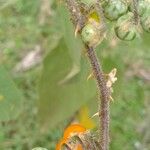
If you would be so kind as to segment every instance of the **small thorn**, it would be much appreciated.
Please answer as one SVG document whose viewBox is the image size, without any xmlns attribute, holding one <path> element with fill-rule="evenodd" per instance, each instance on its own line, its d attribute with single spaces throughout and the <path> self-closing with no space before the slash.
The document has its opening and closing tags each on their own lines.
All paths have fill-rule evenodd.
<svg viewBox="0 0 150 150">
<path fill-rule="evenodd" d="M 93 71 L 92 74 L 91 72 L 87 78 L 87 81 L 93 78 L 94 78 L 94 76 Z"/>
<path fill-rule="evenodd" d="M 80 28 L 79 24 L 77 24 L 75 30 L 75 34 L 74 32 L 75 36 L 76 38 L 78 33 L 80 29 Z"/>
<path fill-rule="evenodd" d="M 109 97 L 111 102 L 114 102 L 114 100 L 112 96 Z"/>
<path fill-rule="evenodd" d="M 97 116 L 99 116 L 99 112 L 95 113 L 91 118 L 93 118 Z"/>
</svg>

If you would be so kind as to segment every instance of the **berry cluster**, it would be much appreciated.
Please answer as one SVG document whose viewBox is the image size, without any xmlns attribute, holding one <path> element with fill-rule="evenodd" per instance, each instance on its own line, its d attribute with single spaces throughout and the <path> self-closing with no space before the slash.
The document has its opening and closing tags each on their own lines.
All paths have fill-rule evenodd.
<svg viewBox="0 0 150 150">
<path fill-rule="evenodd" d="M 102 22 L 104 19 L 106 23 L 108 19 L 109 22 L 115 22 L 115 25 L 114 30 L 117 37 L 122 40 L 129 41 L 133 40 L 142 30 L 140 29 L 142 29 L 146 32 L 150 32 L 150 0 L 103 0 L 101 3 L 102 13 L 100 14 L 98 9 L 94 6 L 95 4 L 93 0 L 90 3 L 90 0 L 82 0 L 82 2 L 87 8 L 91 8 L 93 9 L 88 9 L 88 21 L 86 22 L 84 27 L 82 29 L 81 35 L 84 42 L 88 44 L 89 45 L 94 47 L 98 45 L 104 35 L 103 28 L 104 27 Z"/>
</svg>

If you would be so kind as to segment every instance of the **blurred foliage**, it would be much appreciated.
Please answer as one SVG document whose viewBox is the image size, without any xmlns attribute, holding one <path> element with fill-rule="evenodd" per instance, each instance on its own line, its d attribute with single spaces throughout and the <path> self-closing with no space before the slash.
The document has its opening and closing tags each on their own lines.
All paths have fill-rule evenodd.
<svg viewBox="0 0 150 150">
<path fill-rule="evenodd" d="M 24 150 L 31 149 L 35 147 L 44 147 L 48 149 L 53 150 L 66 125 L 79 110 L 79 117 L 77 117 L 81 123 L 87 125 L 87 119 L 84 119 L 88 112 L 89 118 L 97 111 L 96 86 L 94 80 L 86 80 L 91 71 L 83 46 L 78 38 L 75 39 L 73 33 L 74 30 L 70 21 L 68 13 L 62 4 L 57 5 L 55 0 L 51 6 L 52 14 L 48 16 L 44 25 L 40 25 L 39 21 L 41 2 L 40 0 L 32 0 L 28 1 L 24 0 L 0 0 L 0 88 L 0 149 L 15 150 Z M 108 35 L 106 39 L 96 50 L 101 61 L 105 72 L 108 73 L 114 68 L 118 70 L 117 74 L 118 80 L 114 87 L 114 94 L 113 92 L 114 103 L 111 103 L 111 149 L 116 150 L 125 149 L 129 150 L 138 149 L 137 143 L 143 146 L 148 150 L 148 144 L 143 139 L 144 135 L 138 131 L 144 121 L 145 114 L 148 109 L 145 109 L 145 103 L 150 87 L 149 81 L 137 74 L 138 69 L 148 70 L 150 63 L 150 53 L 149 49 L 150 45 L 149 41 L 150 35 L 144 34 L 139 38 L 131 42 L 122 42 L 114 37 L 114 32 L 110 28 Z M 21 61 L 24 56 L 33 49 L 36 45 L 40 45 L 43 50 L 41 54 L 42 59 L 42 63 L 35 67 L 27 71 L 19 73 L 15 72 L 13 68 Z M 2 100 L 3 98 L 2 94 L 7 98 L 6 102 Z M 94 125 L 99 118 L 94 118 Z M 84 111 L 84 106 L 89 109 Z M 14 106 L 13 111 L 10 109 Z"/>
<path fill-rule="evenodd" d="M 10 76 L 8 75 L 4 67 L 2 66 L 0 66 L 0 111 L 1 109 L 0 117 L 0 121 L 6 121 L 14 119 L 18 116 L 18 113 L 20 113 L 22 109 L 22 99 L 23 97 L 21 92 L 16 87 Z"/>
</svg>

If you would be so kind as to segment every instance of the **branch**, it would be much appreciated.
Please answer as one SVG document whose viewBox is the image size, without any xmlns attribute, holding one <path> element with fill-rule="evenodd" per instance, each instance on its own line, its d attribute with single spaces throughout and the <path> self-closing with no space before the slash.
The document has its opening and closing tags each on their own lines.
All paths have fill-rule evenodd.
<svg viewBox="0 0 150 150">
<path fill-rule="evenodd" d="M 90 62 L 95 78 L 97 82 L 98 93 L 100 97 L 99 98 L 100 102 L 99 105 L 99 110 L 100 128 L 100 141 L 101 149 L 104 150 L 109 150 L 109 117 L 109 99 L 110 95 L 109 90 L 106 85 L 105 77 L 104 76 L 100 62 L 97 57 L 95 52 L 93 48 L 91 47 L 86 46 L 87 51 Z"/>
</svg>

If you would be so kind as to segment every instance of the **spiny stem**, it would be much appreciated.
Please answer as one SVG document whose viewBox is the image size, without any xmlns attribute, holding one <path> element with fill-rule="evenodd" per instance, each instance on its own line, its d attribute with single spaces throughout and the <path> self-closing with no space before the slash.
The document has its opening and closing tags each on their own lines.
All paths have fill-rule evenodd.
<svg viewBox="0 0 150 150">
<path fill-rule="evenodd" d="M 90 63 L 96 80 L 97 82 L 98 93 L 100 94 L 99 114 L 100 128 L 100 140 L 101 150 L 109 150 L 109 117 L 109 99 L 110 95 L 109 90 L 106 85 L 105 77 L 104 76 L 100 62 L 97 57 L 95 52 L 93 48 L 86 45 L 87 52 Z"/>
<path fill-rule="evenodd" d="M 85 45 L 90 62 L 95 78 L 97 82 L 98 92 L 100 96 L 99 99 L 100 103 L 99 104 L 99 118 L 100 124 L 99 122 L 100 136 L 99 144 L 100 146 L 99 150 L 109 150 L 109 113 L 109 104 L 110 92 L 106 85 L 106 83 L 105 78 L 103 73 L 102 68 L 98 59 L 95 52 L 93 47 L 89 47 L 88 45 Z M 72 20 L 75 25 L 75 26 L 79 23 L 81 26 L 83 22 L 84 24 L 84 16 L 82 16 L 82 13 L 81 13 L 77 3 L 75 0 L 66 0 L 66 4 L 67 4 L 69 10 L 72 17 Z M 97 5 L 96 9 L 100 10 L 101 8 Z M 100 13 L 102 13 L 101 11 Z"/>
<path fill-rule="evenodd" d="M 81 15 L 80 9 L 78 5 L 79 5 L 78 2 L 79 1 L 71 0 L 66 0 L 66 3 L 71 16 L 72 21 L 76 28 L 79 24 L 80 29 L 81 28 L 82 28 L 84 24 L 85 18 L 82 14 Z"/>
</svg>

